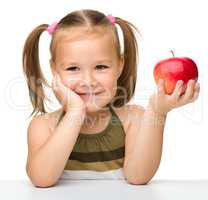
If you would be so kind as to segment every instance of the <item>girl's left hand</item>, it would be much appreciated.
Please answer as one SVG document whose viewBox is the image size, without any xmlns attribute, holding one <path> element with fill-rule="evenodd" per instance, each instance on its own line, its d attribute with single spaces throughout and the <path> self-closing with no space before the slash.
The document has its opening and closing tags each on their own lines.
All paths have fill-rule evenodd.
<svg viewBox="0 0 208 200">
<path fill-rule="evenodd" d="M 164 85 L 164 80 L 160 79 L 158 83 L 157 88 L 158 91 L 150 97 L 148 108 L 155 112 L 160 114 L 165 115 L 171 110 L 173 109 L 184 105 L 195 101 L 198 98 L 200 89 L 200 85 L 194 80 L 189 80 L 187 86 L 185 93 L 182 95 L 181 95 L 183 88 L 183 81 L 181 80 L 176 83 L 176 86 L 172 94 L 171 95 L 167 95 L 165 92 Z"/>
</svg>

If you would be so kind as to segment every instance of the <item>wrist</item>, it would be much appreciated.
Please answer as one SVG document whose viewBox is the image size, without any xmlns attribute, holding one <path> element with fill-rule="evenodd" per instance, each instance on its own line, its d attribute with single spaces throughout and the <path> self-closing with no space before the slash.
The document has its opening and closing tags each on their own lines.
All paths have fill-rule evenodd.
<svg viewBox="0 0 208 200">
<path fill-rule="evenodd" d="M 64 109 L 66 112 L 71 113 L 71 112 L 75 113 L 79 114 L 77 113 L 84 114 L 86 111 L 86 107 L 84 106 L 78 106 L 72 105 L 74 106 L 71 105 L 69 106 L 65 106 Z"/>
<path fill-rule="evenodd" d="M 66 110 L 65 113 L 65 117 L 73 121 L 75 125 L 77 123 L 81 125 L 82 125 L 82 122 L 83 124 L 85 118 L 86 112 L 79 109 L 72 109 L 70 110 Z"/>
<path fill-rule="evenodd" d="M 166 121 L 167 114 L 166 112 L 162 112 L 152 109 L 153 108 L 148 106 L 146 109 L 145 114 L 144 112 L 144 116 L 146 123 L 146 124 L 157 127 L 160 126 L 164 126 Z"/>
<path fill-rule="evenodd" d="M 152 113 L 156 116 L 164 118 L 167 116 L 168 112 L 169 111 L 162 111 L 158 109 L 153 108 L 153 107 L 150 103 L 147 107 L 146 111 L 147 109 L 147 111 Z"/>
</svg>

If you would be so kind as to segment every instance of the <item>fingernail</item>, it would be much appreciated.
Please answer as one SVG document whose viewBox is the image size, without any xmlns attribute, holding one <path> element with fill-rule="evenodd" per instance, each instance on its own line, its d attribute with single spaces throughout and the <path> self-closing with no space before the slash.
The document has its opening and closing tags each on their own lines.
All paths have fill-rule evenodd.
<svg viewBox="0 0 208 200">
<path fill-rule="evenodd" d="M 178 83 L 181 87 L 183 84 L 183 80 L 179 80 Z"/>
</svg>

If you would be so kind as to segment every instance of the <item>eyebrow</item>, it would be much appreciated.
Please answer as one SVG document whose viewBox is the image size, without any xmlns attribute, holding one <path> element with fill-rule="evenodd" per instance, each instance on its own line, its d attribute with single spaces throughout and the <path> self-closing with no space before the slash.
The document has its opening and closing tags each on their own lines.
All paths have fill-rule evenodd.
<svg viewBox="0 0 208 200">
<path fill-rule="evenodd" d="M 66 63 L 62 62 L 64 63 L 61 63 L 61 66 L 74 65 L 78 65 L 78 66 L 81 64 L 76 62 L 70 61 Z M 112 63 L 112 60 L 106 59 L 102 59 L 104 60 L 98 60 L 94 62 L 94 64 L 101 63 L 106 63 L 104 62 Z"/>
</svg>

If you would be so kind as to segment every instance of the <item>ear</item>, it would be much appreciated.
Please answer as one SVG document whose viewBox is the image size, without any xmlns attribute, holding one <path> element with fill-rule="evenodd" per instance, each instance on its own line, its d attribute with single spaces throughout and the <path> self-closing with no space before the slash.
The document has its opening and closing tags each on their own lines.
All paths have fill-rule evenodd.
<svg viewBox="0 0 208 200">
<path fill-rule="evenodd" d="M 124 66 L 124 57 L 122 54 L 119 61 L 118 70 L 118 74 L 117 78 L 119 78 L 123 70 Z"/>
</svg>

